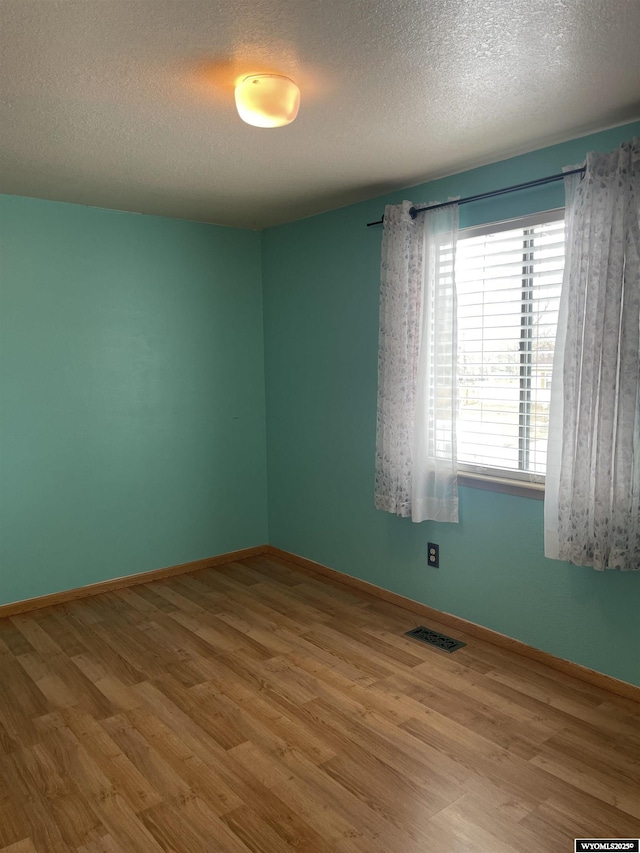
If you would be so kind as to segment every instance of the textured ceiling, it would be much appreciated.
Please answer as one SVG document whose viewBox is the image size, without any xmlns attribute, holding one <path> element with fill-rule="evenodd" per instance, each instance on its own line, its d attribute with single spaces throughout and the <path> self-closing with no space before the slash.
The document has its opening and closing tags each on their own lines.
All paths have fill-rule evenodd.
<svg viewBox="0 0 640 853">
<path fill-rule="evenodd" d="M 251 0 L 0 0 L 0 191 L 252 228 L 288 221 L 640 117 L 640 0 Z M 233 86 L 237 76 L 261 71 L 280 72 L 298 81 L 302 94 L 300 114 L 292 126 L 258 130 L 242 123 L 234 110 Z"/>
</svg>

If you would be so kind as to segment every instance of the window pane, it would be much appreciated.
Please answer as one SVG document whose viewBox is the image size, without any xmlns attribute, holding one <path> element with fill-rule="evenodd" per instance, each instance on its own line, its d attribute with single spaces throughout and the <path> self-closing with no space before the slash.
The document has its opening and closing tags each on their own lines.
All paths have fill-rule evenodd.
<svg viewBox="0 0 640 853">
<path fill-rule="evenodd" d="M 559 221 L 518 228 L 511 223 L 503 230 L 479 236 L 459 237 L 456 258 L 456 276 L 458 299 L 458 458 L 461 463 L 537 474 L 545 474 L 551 373 L 564 259 L 564 222 Z"/>
</svg>

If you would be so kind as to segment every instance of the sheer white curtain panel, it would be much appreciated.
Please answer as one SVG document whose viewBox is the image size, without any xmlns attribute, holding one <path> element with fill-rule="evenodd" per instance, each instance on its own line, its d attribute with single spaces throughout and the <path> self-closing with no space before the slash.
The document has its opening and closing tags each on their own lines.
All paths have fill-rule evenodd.
<svg viewBox="0 0 640 853">
<path fill-rule="evenodd" d="M 566 260 L 554 361 L 545 498 L 545 556 L 599 569 L 640 570 L 640 139 L 636 138 L 611 154 L 588 154 L 584 179 L 577 175 L 566 177 Z"/>
<path fill-rule="evenodd" d="M 420 214 L 413 220 L 410 214 L 411 202 L 385 208 L 382 245 L 375 503 L 377 508 L 419 521 L 430 520 L 458 522 L 456 438 L 456 304 L 454 266 L 458 223 L 458 205 L 453 204 L 436 211 Z"/>
</svg>

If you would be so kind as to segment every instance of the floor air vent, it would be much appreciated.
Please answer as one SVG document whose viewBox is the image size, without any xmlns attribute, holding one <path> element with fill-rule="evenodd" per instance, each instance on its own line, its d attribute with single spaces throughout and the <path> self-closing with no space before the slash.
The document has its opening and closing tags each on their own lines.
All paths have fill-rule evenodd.
<svg viewBox="0 0 640 853">
<path fill-rule="evenodd" d="M 406 636 L 411 637 L 440 649 L 446 652 L 451 653 L 466 645 L 465 643 L 437 632 L 424 626 L 420 626 L 410 631 L 406 632 Z"/>
</svg>

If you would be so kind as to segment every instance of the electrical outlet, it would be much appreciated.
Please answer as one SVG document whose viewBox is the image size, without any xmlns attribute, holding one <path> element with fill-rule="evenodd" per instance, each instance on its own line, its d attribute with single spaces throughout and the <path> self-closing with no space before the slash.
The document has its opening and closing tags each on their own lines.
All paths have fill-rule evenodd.
<svg viewBox="0 0 640 853">
<path fill-rule="evenodd" d="M 428 564 L 432 567 L 439 568 L 439 547 L 437 544 L 428 542 Z"/>
</svg>

